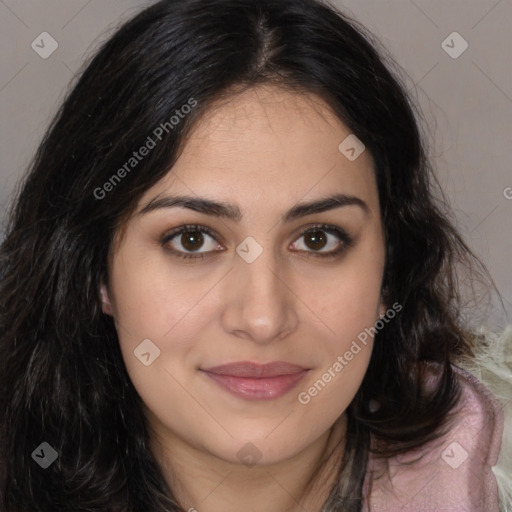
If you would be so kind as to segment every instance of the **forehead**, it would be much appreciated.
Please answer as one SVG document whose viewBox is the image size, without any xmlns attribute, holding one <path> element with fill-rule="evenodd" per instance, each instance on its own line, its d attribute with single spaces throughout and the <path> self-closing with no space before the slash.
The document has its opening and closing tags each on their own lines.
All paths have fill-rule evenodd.
<svg viewBox="0 0 512 512">
<path fill-rule="evenodd" d="M 188 135 L 179 158 L 167 176 L 145 195 L 159 193 L 171 189 L 175 192 L 225 196 L 229 190 L 235 198 L 279 200 L 295 201 L 333 192 L 333 188 L 342 193 L 364 195 L 369 203 L 375 199 L 375 183 L 372 158 L 368 151 L 363 151 L 356 160 L 350 161 L 339 149 L 340 144 L 350 135 L 350 131 L 323 100 L 314 94 L 301 93 L 263 84 L 212 104 Z"/>
</svg>

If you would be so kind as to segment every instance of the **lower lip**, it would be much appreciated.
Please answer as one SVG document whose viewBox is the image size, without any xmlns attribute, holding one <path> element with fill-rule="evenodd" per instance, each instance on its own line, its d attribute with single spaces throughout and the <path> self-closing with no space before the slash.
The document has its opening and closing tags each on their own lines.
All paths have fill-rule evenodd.
<svg viewBox="0 0 512 512">
<path fill-rule="evenodd" d="M 249 400 L 258 400 L 262 401 L 276 399 L 286 394 L 298 384 L 310 370 L 305 370 L 294 374 L 263 378 L 257 378 L 237 377 L 218 374 L 203 371 L 207 376 L 219 384 L 225 389 L 236 396 Z"/>
</svg>

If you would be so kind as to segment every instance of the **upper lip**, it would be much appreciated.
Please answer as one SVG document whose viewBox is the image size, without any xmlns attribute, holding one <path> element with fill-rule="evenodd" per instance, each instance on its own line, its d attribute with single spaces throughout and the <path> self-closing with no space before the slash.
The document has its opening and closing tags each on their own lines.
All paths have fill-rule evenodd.
<svg viewBox="0 0 512 512">
<path fill-rule="evenodd" d="M 309 369 L 301 366 L 281 361 L 277 361 L 263 364 L 247 361 L 240 361 L 208 368 L 202 370 L 207 372 L 222 375 L 238 377 L 259 378 L 264 378 L 296 374 Z"/>
</svg>

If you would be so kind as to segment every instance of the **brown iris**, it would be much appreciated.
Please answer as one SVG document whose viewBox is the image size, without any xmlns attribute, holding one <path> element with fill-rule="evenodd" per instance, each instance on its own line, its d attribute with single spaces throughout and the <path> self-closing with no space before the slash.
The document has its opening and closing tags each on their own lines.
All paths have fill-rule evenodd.
<svg viewBox="0 0 512 512">
<path fill-rule="evenodd" d="M 201 248 L 204 242 L 204 237 L 200 231 L 193 231 L 187 232 L 182 234 L 181 239 L 182 246 L 186 249 L 190 251 L 195 251 Z"/>
<path fill-rule="evenodd" d="M 312 249 L 316 250 L 321 249 L 325 246 L 327 239 L 326 234 L 322 231 L 318 230 L 316 231 L 312 231 L 308 233 L 304 234 L 305 240 L 307 245 Z"/>
</svg>

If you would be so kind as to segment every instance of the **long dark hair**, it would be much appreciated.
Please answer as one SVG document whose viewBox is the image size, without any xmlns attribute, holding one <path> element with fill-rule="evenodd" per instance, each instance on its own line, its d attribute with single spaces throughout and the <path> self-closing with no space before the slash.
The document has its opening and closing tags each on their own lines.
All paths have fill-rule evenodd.
<svg viewBox="0 0 512 512">
<path fill-rule="evenodd" d="M 379 441 L 375 454 L 387 458 L 438 438 L 461 394 L 449 364 L 461 355 L 472 355 L 471 342 L 460 326 L 456 264 L 481 268 L 453 226 L 432 173 L 416 114 L 392 61 L 364 28 L 329 5 L 315 0 L 161 0 L 121 27 L 97 52 L 71 90 L 41 144 L 11 212 L 7 233 L 0 251 L 0 510 L 7 512 L 48 511 L 168 512 L 181 510 L 149 448 L 144 406 L 125 369 L 113 320 L 101 312 L 99 284 L 108 281 L 107 260 L 115 233 L 133 210 L 142 194 L 168 173 L 193 125 L 215 100 L 232 98 L 235 93 L 262 83 L 315 94 L 324 99 L 346 126 L 361 140 L 373 157 L 387 243 L 385 274 L 381 289 L 387 304 L 399 303 L 403 310 L 377 333 L 370 364 L 360 389 L 348 409 L 346 448 L 339 464 L 339 479 L 323 509 L 327 512 L 361 510 L 363 482 L 371 439 Z M 31 453 L 44 441 L 58 452 L 58 459 L 45 471 L 35 464 Z M 430 393 L 424 388 L 420 368 L 424 362 L 438 363 L 439 382 Z M 145 144 L 150 136 L 155 145 L 146 157 L 126 167 L 134 152 Z M 382 404 L 374 413 L 368 405 L 372 399 Z M 171 121 L 177 110 L 188 113 Z"/>
</svg>

